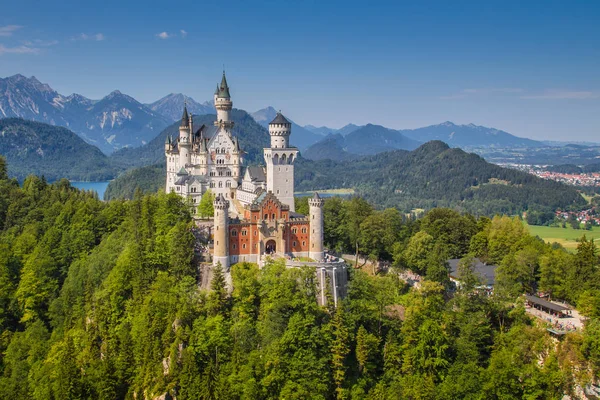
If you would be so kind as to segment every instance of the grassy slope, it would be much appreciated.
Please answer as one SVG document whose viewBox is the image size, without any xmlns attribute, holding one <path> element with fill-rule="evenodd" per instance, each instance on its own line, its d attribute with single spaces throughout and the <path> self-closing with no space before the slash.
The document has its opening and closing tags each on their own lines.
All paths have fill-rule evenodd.
<svg viewBox="0 0 600 400">
<path fill-rule="evenodd" d="M 526 224 L 531 234 L 535 236 L 538 236 L 547 242 L 551 243 L 555 242 L 559 243 L 568 249 L 575 249 L 577 246 L 577 240 L 581 238 L 584 234 L 589 239 L 600 240 L 600 227 L 593 227 L 590 231 L 582 229 L 578 230 L 574 230 L 569 226 L 566 227 L 568 228 L 543 226 L 534 226 Z"/>
</svg>

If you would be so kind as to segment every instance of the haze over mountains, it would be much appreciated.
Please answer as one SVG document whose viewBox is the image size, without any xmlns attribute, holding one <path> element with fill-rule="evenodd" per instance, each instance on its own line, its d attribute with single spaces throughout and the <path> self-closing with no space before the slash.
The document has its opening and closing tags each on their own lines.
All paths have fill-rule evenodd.
<svg viewBox="0 0 600 400">
<path fill-rule="evenodd" d="M 116 149 L 128 146 L 138 146 L 151 140 L 172 121 L 132 98 L 116 90 L 100 100 L 92 100 L 77 94 L 66 96 L 60 94 L 49 86 L 38 81 L 35 77 L 27 78 L 20 74 L 0 80 L 0 117 L 17 117 L 67 127 L 89 143 L 95 145 L 106 153 L 110 153 Z"/>
<path fill-rule="evenodd" d="M 152 110 L 163 116 L 168 118 L 172 121 L 180 120 L 182 115 L 184 101 L 187 105 L 188 112 L 195 115 L 214 114 L 216 112 L 212 101 L 207 101 L 203 103 L 198 103 L 192 98 L 180 93 L 172 93 L 154 102 L 146 105 Z"/>
<path fill-rule="evenodd" d="M 17 117 L 67 127 L 86 141 L 108 154 L 125 147 L 139 147 L 151 142 L 166 128 L 181 117 L 183 102 L 187 102 L 188 110 L 195 115 L 215 115 L 214 107 L 211 101 L 200 103 L 182 93 L 172 93 L 150 104 L 143 104 L 132 97 L 115 90 L 101 100 L 92 100 L 78 94 L 65 96 L 33 77 L 28 78 L 21 75 L 0 79 L 0 118 Z M 448 122 L 416 129 L 396 130 L 373 124 L 361 126 L 349 124 L 339 129 L 309 125 L 302 126 L 291 120 L 293 127 L 291 143 L 299 148 L 306 158 L 343 160 L 398 149 L 411 150 L 423 143 L 433 140 L 441 140 L 453 147 L 469 149 L 480 148 L 532 148 L 549 147 L 547 143 L 518 137 L 504 131 L 472 124 L 460 125 Z M 276 116 L 276 109 L 270 106 L 250 114 L 253 119 L 264 128 L 268 128 L 268 123 Z"/>
</svg>

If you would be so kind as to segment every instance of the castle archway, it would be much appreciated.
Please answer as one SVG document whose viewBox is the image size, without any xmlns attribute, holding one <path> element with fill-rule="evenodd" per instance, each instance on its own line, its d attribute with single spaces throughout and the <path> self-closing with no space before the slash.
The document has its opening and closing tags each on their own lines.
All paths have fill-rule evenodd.
<svg viewBox="0 0 600 400">
<path fill-rule="evenodd" d="M 265 249 L 265 254 L 275 254 L 276 252 L 276 243 L 274 240 L 270 240 L 266 242 Z"/>
</svg>

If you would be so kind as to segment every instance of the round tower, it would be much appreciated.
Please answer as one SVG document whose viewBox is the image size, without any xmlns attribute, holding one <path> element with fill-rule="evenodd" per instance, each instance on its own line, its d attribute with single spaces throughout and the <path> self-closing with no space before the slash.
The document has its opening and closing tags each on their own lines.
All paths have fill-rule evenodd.
<svg viewBox="0 0 600 400">
<path fill-rule="evenodd" d="M 269 132 L 271 139 L 271 148 L 289 148 L 289 139 L 291 132 L 291 124 L 281 113 L 281 111 L 279 111 L 274 119 L 269 124 Z"/>
<path fill-rule="evenodd" d="M 228 85 L 226 79 L 224 70 L 221 82 L 217 87 L 214 97 L 214 102 L 217 113 L 217 119 L 214 125 L 226 125 L 233 126 L 233 122 L 232 122 L 230 117 L 230 113 L 232 109 L 232 103 Z"/>
<path fill-rule="evenodd" d="M 316 191 L 314 195 L 309 201 L 310 236 L 309 249 L 309 257 L 319 262 L 324 259 L 323 242 L 324 221 L 323 216 L 323 212 L 324 200 L 320 198 L 320 197 Z"/>
<path fill-rule="evenodd" d="M 187 107 L 184 103 L 184 108 L 180 126 L 179 129 L 179 166 L 184 167 L 191 162 L 191 149 L 192 145 L 191 140 L 191 127 L 190 118 L 187 109 Z"/>
<path fill-rule="evenodd" d="M 228 240 L 229 233 L 228 230 L 228 214 L 229 202 L 220 194 L 218 194 L 213 203 L 214 211 L 214 242 L 213 265 L 215 265 L 220 262 L 223 269 L 228 271 L 229 265 Z"/>
</svg>

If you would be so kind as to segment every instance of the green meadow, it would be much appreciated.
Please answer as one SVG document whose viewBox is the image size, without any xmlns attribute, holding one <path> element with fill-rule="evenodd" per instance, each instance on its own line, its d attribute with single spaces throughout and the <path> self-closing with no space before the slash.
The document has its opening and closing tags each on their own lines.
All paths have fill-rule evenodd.
<svg viewBox="0 0 600 400">
<path fill-rule="evenodd" d="M 558 242 L 566 248 L 572 250 L 576 249 L 578 242 L 577 242 L 584 234 L 589 239 L 600 240 L 600 227 L 593 227 L 592 230 L 586 230 L 582 229 L 578 230 L 572 229 L 569 225 L 565 228 L 560 227 L 542 226 L 536 226 L 525 224 L 528 228 L 530 233 L 541 238 L 545 241 L 551 243 Z"/>
</svg>

